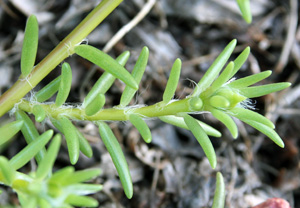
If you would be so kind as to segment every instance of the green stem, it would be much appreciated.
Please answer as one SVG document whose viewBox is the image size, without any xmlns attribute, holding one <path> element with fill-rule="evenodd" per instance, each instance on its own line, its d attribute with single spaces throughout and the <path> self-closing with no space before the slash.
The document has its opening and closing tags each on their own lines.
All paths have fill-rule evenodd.
<svg viewBox="0 0 300 208">
<path fill-rule="evenodd" d="M 92 116 L 87 116 L 83 108 L 76 108 L 65 106 L 58 107 L 54 104 L 32 103 L 26 100 L 22 100 L 18 107 L 20 109 L 27 112 L 32 113 L 33 109 L 33 106 L 37 104 L 41 106 L 49 117 L 56 119 L 60 116 L 63 115 L 75 120 L 104 121 L 124 121 L 129 120 L 129 114 L 137 114 L 143 117 L 147 118 L 151 118 L 170 115 L 177 115 L 184 112 L 191 112 L 200 111 L 200 109 L 195 109 L 191 101 L 194 98 L 187 98 L 175 101 L 165 106 L 162 102 L 150 106 L 131 108 L 121 108 L 123 109 L 113 108 L 103 109 L 99 111 L 99 112 Z"/>
<path fill-rule="evenodd" d="M 74 53 L 74 47 L 82 41 L 90 33 L 123 1 L 121 0 L 104 0 L 72 31 L 56 48 L 55 48 L 37 65 L 34 68 L 30 74 L 26 77 L 20 76 L 17 82 L 8 90 L 0 97 L 0 117 L 10 110 L 14 105 L 16 103 L 17 103 L 46 76 L 59 64 L 66 58 Z"/>
</svg>

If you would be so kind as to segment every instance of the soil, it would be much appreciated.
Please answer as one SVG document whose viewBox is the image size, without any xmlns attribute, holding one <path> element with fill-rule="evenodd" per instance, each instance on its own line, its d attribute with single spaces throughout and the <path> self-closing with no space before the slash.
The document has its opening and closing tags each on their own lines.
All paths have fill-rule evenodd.
<svg viewBox="0 0 300 208">
<path fill-rule="evenodd" d="M 176 58 L 180 58 L 183 62 L 181 78 L 174 98 L 181 99 L 193 92 L 194 82 L 198 82 L 215 58 L 232 39 L 237 39 L 238 44 L 232 56 L 232 60 L 247 46 L 251 46 L 251 55 L 236 76 L 241 77 L 267 70 L 273 70 L 272 76 L 263 81 L 263 84 L 284 81 L 292 82 L 292 86 L 288 89 L 253 100 L 256 111 L 264 115 L 275 123 L 277 132 L 286 144 L 284 149 L 279 148 L 268 138 L 242 122 L 236 120 L 239 130 L 239 137 L 234 140 L 226 128 L 208 113 L 195 116 L 222 132 L 222 138 L 211 138 L 217 154 L 218 162 L 217 168 L 213 170 L 194 136 L 188 131 L 166 124 L 159 120 L 146 120 L 152 132 L 153 140 L 149 145 L 141 139 L 138 131 L 128 122 L 115 122 L 110 125 L 121 144 L 129 165 L 134 185 L 134 197 L 130 200 L 126 198 L 109 155 L 102 143 L 96 126 L 89 122 L 76 122 L 77 126 L 93 146 L 94 155 L 91 159 L 81 156 L 75 167 L 79 169 L 98 167 L 104 172 L 93 182 L 104 184 L 104 190 L 94 195 L 103 208 L 123 207 L 138 208 L 145 207 L 154 208 L 158 207 L 167 208 L 175 207 L 182 208 L 211 207 L 214 193 L 216 171 L 222 171 L 226 185 L 226 207 L 252 207 L 270 198 L 282 198 L 289 202 L 291 207 L 300 207 L 300 167 L 299 163 L 300 95 L 299 78 L 300 62 L 300 29 L 298 21 L 299 7 L 297 0 L 284 1 L 258 0 L 251 0 L 253 22 L 249 25 L 242 19 L 235 1 L 201 0 L 157 0 L 149 13 L 107 52 L 114 58 L 127 49 L 132 54 L 125 68 L 131 71 L 143 46 L 148 46 L 150 50 L 149 62 L 144 75 L 137 95 L 130 105 L 150 105 L 161 101 L 171 67 Z M 20 73 L 20 61 L 21 49 L 27 15 L 31 13 L 37 14 L 40 27 L 40 35 L 37 62 L 41 61 L 88 13 L 99 2 L 95 0 L 86 1 L 72 0 L 11 1 L 4 0 L 0 2 L 0 93 L 5 92 L 17 80 Z M 125 25 L 130 22 L 149 1 L 141 0 L 125 0 L 94 32 L 87 37 L 88 44 L 103 49 L 108 41 Z M 103 72 L 77 56 L 67 58 L 73 70 L 73 78 L 72 91 L 68 99 L 69 103 L 81 103 L 91 87 Z M 106 107 L 117 105 L 124 87 L 123 83 L 117 81 L 106 95 Z M 11 146 L 1 147 L 1 154 L 10 158 L 26 144 L 21 134 L 17 136 Z M 18 205 L 16 194 L 2 186 L 3 192 L 0 196 L 0 206 Z M 65 144 L 63 144 L 54 169 L 70 165 Z M 34 90 L 41 88 L 61 72 L 58 67 L 46 77 Z M 52 127 L 46 122 L 37 126 L 41 132 Z M 6 115 L 0 119 L 1 123 L 14 119 Z M 30 164 L 21 171 L 28 172 L 35 166 Z"/>
</svg>

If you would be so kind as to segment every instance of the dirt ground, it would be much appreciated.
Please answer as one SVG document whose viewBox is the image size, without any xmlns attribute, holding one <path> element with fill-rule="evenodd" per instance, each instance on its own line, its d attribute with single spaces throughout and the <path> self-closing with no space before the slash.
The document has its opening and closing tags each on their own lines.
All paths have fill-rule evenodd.
<svg viewBox="0 0 300 208">
<path fill-rule="evenodd" d="M 93 33 L 88 36 L 86 42 L 107 52 L 114 58 L 127 49 L 132 53 L 126 68 L 131 70 L 143 46 L 148 46 L 150 50 L 149 62 L 138 93 L 131 105 L 150 105 L 161 101 L 171 67 L 176 58 L 181 58 L 183 65 L 180 82 L 176 92 L 176 99 L 184 98 L 193 91 L 193 81 L 198 82 L 215 58 L 232 39 L 237 39 L 238 45 L 233 53 L 232 60 L 247 46 L 251 46 L 251 55 L 236 76 L 241 77 L 267 70 L 273 70 L 272 76 L 263 81 L 264 84 L 285 81 L 293 83 L 291 87 L 283 91 L 253 100 L 255 111 L 263 114 L 274 122 L 278 133 L 286 144 L 284 149 L 279 148 L 268 138 L 242 122 L 236 120 L 239 130 L 239 136 L 235 141 L 227 129 L 209 114 L 196 115 L 198 119 L 204 121 L 222 132 L 222 138 L 211 138 L 218 158 L 218 164 L 215 170 L 211 168 L 200 146 L 190 132 L 164 123 L 159 120 L 147 120 L 154 140 L 148 145 L 140 137 L 138 131 L 128 122 L 115 122 L 110 125 L 121 144 L 129 165 L 134 185 L 134 197 L 130 200 L 126 198 L 109 155 L 99 137 L 97 127 L 89 122 L 78 122 L 77 126 L 90 142 L 95 153 L 92 159 L 81 156 L 76 168 L 81 169 L 99 166 L 103 172 L 94 182 L 104 184 L 104 189 L 94 196 L 103 208 L 123 207 L 134 208 L 148 207 L 153 208 L 159 207 L 166 208 L 194 208 L 211 206 L 215 187 L 215 176 L 217 171 L 222 171 L 226 185 L 226 207 L 251 207 L 269 198 L 279 197 L 287 200 L 292 207 L 300 207 L 300 165 L 299 161 L 300 99 L 299 71 L 300 67 L 300 29 L 298 21 L 299 7 L 297 0 L 251 0 L 253 22 L 247 25 L 241 16 L 234 0 L 147 0 L 125 0 Z M 100 1 L 96 0 L 83 1 L 75 0 L 0 0 L 0 93 L 5 92 L 17 79 L 20 73 L 19 65 L 23 35 L 27 14 L 32 13 L 37 14 L 40 26 L 40 35 L 37 61 L 42 60 L 88 13 Z M 84 98 L 102 72 L 102 71 L 75 55 L 67 59 L 73 70 L 72 92 L 67 102 L 78 104 L 82 102 Z M 145 7 L 151 8 L 150 12 L 120 40 L 110 48 L 105 46 L 119 30 L 137 16 Z M 106 95 L 106 107 L 111 107 L 118 104 L 124 85 L 118 80 Z M 1 153 L 10 158 L 24 145 L 24 140 L 20 134 L 10 146 L 1 148 Z M 9 205 L 17 205 L 17 197 L 11 190 L 0 186 L 4 190 L 0 198 L 0 208 Z M 65 143 L 55 165 L 56 169 L 69 164 Z M 60 73 L 58 68 L 47 76 L 36 89 L 46 84 Z M 37 124 L 41 131 L 50 128 L 49 121 L 42 125 Z M 23 171 L 29 171 L 35 166 L 31 164 Z M 11 119 L 7 114 L 0 121 Z"/>
</svg>

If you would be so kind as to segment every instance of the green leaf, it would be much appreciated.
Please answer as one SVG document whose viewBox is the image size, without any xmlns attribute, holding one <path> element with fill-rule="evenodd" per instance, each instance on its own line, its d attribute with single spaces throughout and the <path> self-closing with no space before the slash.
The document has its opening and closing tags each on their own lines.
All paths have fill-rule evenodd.
<svg viewBox="0 0 300 208">
<path fill-rule="evenodd" d="M 212 84 L 215 79 L 219 74 L 219 73 L 228 60 L 234 49 L 237 41 L 235 39 L 230 42 L 220 54 L 209 68 L 200 81 L 196 87 L 194 92 L 193 95 L 196 96 L 197 96 Z"/>
<path fill-rule="evenodd" d="M 214 198 L 212 208 L 224 208 L 225 200 L 225 194 L 226 196 L 225 189 L 225 185 L 223 177 L 221 173 L 219 172 L 217 172 L 216 179 L 216 186 Z"/>
<path fill-rule="evenodd" d="M 90 197 L 84 196 L 80 196 L 73 194 L 71 194 L 66 198 L 65 203 L 67 203 L 73 206 L 82 207 L 98 207 L 98 202 L 97 200 Z"/>
<path fill-rule="evenodd" d="M 104 106 L 105 102 L 105 98 L 104 94 L 97 94 L 94 98 L 85 108 L 85 112 L 87 116 L 91 116 L 95 114 Z"/>
<path fill-rule="evenodd" d="M 211 87 L 213 91 L 219 88 L 228 81 L 231 77 L 232 72 L 234 68 L 234 62 L 231 61 L 223 71 L 217 79 L 216 77 L 216 79 L 213 83 Z"/>
<path fill-rule="evenodd" d="M 228 99 L 220 95 L 215 95 L 211 97 L 210 97 L 209 101 L 210 105 L 216 108 L 228 108 L 230 105 L 230 103 Z"/>
<path fill-rule="evenodd" d="M 242 14 L 242 16 L 247 23 L 250 24 L 252 22 L 252 18 L 250 6 L 250 1 L 248 0 L 236 0 L 240 9 L 240 10 Z"/>
<path fill-rule="evenodd" d="M 11 139 L 14 135 L 20 131 L 24 123 L 24 121 L 22 120 L 19 120 L 12 122 L 5 125 L 0 128 L 0 133 L 1 137 L 0 141 L 0 145 L 4 144 L 6 142 Z"/>
<path fill-rule="evenodd" d="M 185 123 L 183 118 L 170 115 L 171 116 L 163 116 L 159 117 L 159 119 L 167 123 L 171 124 L 175 126 L 189 130 L 189 129 Z M 203 129 L 207 135 L 217 137 L 221 137 L 221 133 L 219 131 L 205 123 L 198 120 L 196 120 Z"/>
<path fill-rule="evenodd" d="M 268 77 L 272 74 L 272 71 L 268 70 L 268 71 L 261 72 L 257 74 L 255 74 L 239 79 L 235 80 L 231 82 L 227 85 L 228 87 L 237 88 L 242 88 L 247 87 L 260 81 Z"/>
<path fill-rule="evenodd" d="M 71 68 L 69 64 L 65 62 L 62 66 L 61 80 L 60 85 L 58 91 L 57 97 L 56 98 L 55 103 L 57 107 L 61 106 L 66 101 L 71 89 L 72 81 L 72 72 Z"/>
<path fill-rule="evenodd" d="M 198 97 L 191 97 L 189 100 L 188 105 L 189 103 L 189 109 L 192 113 L 193 112 L 201 111 L 203 107 L 203 103 L 202 99 L 201 99 Z"/>
<path fill-rule="evenodd" d="M 1 183 L 5 183 L 5 184 L 10 186 L 12 183 L 15 177 L 15 170 L 11 168 L 8 161 L 5 157 L 1 156 L 0 157 L 0 171 L 1 171 L 0 175 Z M 3 178 L 4 180 L 1 179 Z"/>
<path fill-rule="evenodd" d="M 65 167 L 61 169 L 60 169 L 53 174 L 49 180 L 49 184 L 60 184 L 64 182 L 67 178 L 71 177 L 74 172 L 74 167 L 70 166 L 66 167 Z"/>
<path fill-rule="evenodd" d="M 66 178 L 61 184 L 62 186 L 66 186 L 67 185 L 79 183 L 87 181 L 100 175 L 101 171 L 100 169 L 84 169 L 86 170 L 77 171 L 72 174 L 71 177 Z"/>
<path fill-rule="evenodd" d="M 101 190 L 102 190 L 103 186 L 98 184 L 86 184 L 80 183 L 82 184 L 75 184 L 68 186 L 68 190 L 72 191 L 72 194 L 80 195 L 84 195 L 93 194 Z"/>
<path fill-rule="evenodd" d="M 58 90 L 60 85 L 61 80 L 61 76 L 59 76 L 56 78 L 40 90 L 35 94 L 35 97 L 38 102 L 43 102 L 47 100 L 53 96 Z"/>
<path fill-rule="evenodd" d="M 82 153 L 86 156 L 90 158 L 93 156 L 93 151 L 91 147 L 91 146 L 87 140 L 77 128 L 76 127 L 76 131 L 79 141 L 79 148 Z"/>
<path fill-rule="evenodd" d="M 145 46 L 142 50 L 136 63 L 131 74 L 132 76 L 135 80 L 137 84 L 139 84 L 141 80 L 147 65 L 148 61 L 149 53 L 149 49 L 146 47 Z M 123 107 L 127 106 L 129 104 L 137 90 L 129 86 L 126 86 L 122 94 L 120 101 L 120 106 Z"/>
<path fill-rule="evenodd" d="M 35 119 L 37 122 L 41 122 L 45 119 L 46 115 L 46 113 L 42 106 L 38 105 L 34 105 L 32 109 L 32 113 L 34 114 L 35 118 Z"/>
<path fill-rule="evenodd" d="M 241 67 L 244 64 L 248 57 L 250 53 L 250 47 L 246 47 L 243 51 L 234 61 L 234 68 L 231 75 L 229 79 L 234 76 Z"/>
<path fill-rule="evenodd" d="M 76 164 L 78 160 L 79 156 L 79 140 L 76 132 L 76 128 L 69 119 L 63 116 L 61 116 L 58 120 L 60 124 L 64 134 L 67 144 L 69 155 L 70 161 L 72 165 Z"/>
<path fill-rule="evenodd" d="M 24 123 L 21 129 L 21 131 L 27 143 L 28 144 L 29 144 L 34 141 L 40 136 L 33 122 L 32 121 L 25 112 L 18 110 L 15 114 L 17 120 L 22 120 Z M 39 163 L 40 163 L 46 152 L 46 148 L 42 148 L 40 152 L 35 156 L 36 161 Z"/>
<path fill-rule="evenodd" d="M 87 95 L 84 100 L 83 105 L 84 109 L 98 94 L 105 94 L 112 85 L 114 82 L 116 78 L 111 74 L 108 72 L 104 72 L 100 78 L 97 81 Z M 116 60 L 121 66 L 125 66 L 125 65 L 128 60 L 130 56 L 130 52 L 128 51 L 126 51 L 119 55 Z"/>
<path fill-rule="evenodd" d="M 123 153 L 120 145 L 113 133 L 112 131 L 106 123 L 102 122 L 98 122 L 99 128 L 99 132 L 103 142 L 109 153 L 112 159 L 118 173 L 127 198 L 132 198 L 133 192 L 133 187 L 131 178 L 127 162 Z"/>
<path fill-rule="evenodd" d="M 80 45 L 76 47 L 75 48 L 75 53 L 84 58 L 97 65 L 103 69 L 104 70 L 110 73 L 114 76 L 122 81 L 127 85 L 131 87 L 136 90 L 138 89 L 138 85 L 134 79 L 127 70 L 123 67 L 115 60 L 111 57 L 105 53 L 91 46 L 85 45 Z"/>
<path fill-rule="evenodd" d="M 263 96 L 268 94 L 282 90 L 290 86 L 292 84 L 287 82 L 283 82 L 281 83 L 276 83 L 264 85 L 258 86 L 248 87 L 239 89 L 239 93 L 244 96 L 248 98 L 251 98 Z"/>
<path fill-rule="evenodd" d="M 47 175 L 52 173 L 52 168 L 57 157 L 58 152 L 60 147 L 61 141 L 61 137 L 58 133 L 57 135 L 55 135 L 49 147 L 45 156 L 39 165 L 36 171 L 36 178 L 40 179 L 44 179 Z"/>
<path fill-rule="evenodd" d="M 22 150 L 12 158 L 10 159 L 9 164 L 11 167 L 12 168 L 16 170 L 22 167 L 28 162 L 42 149 L 43 149 L 48 142 L 51 138 L 53 134 L 53 130 L 48 130 L 41 135 L 35 140 L 33 141 L 29 144 Z"/>
<path fill-rule="evenodd" d="M 216 156 L 214 149 L 211 142 L 209 138 L 203 129 L 199 124 L 196 119 L 187 114 L 185 114 L 183 118 L 190 131 L 191 131 L 199 143 L 208 159 L 210 164 L 213 169 L 215 169 L 217 163 Z"/>
<path fill-rule="evenodd" d="M 139 116 L 135 114 L 130 114 L 129 117 L 130 122 L 135 126 L 140 133 L 142 137 L 146 143 L 150 143 L 152 140 L 151 132 L 145 121 Z"/>
<path fill-rule="evenodd" d="M 239 118 L 240 120 L 244 122 L 261 132 L 267 136 L 279 146 L 279 147 L 284 148 L 284 144 L 282 140 L 276 132 L 271 128 L 270 127 L 258 122 L 251 120 L 249 120 L 245 118 Z"/>
<path fill-rule="evenodd" d="M 273 129 L 275 128 L 275 125 L 269 120 L 265 117 L 253 111 L 247 109 L 241 108 L 237 108 L 237 107 L 230 110 L 232 116 L 233 116 L 241 120 L 241 118 L 245 118 L 245 119 L 250 120 L 257 121 L 255 122 L 261 123 Z"/>
<path fill-rule="evenodd" d="M 38 22 L 36 16 L 32 15 L 28 18 L 26 25 L 22 50 L 21 61 L 21 71 L 23 76 L 28 76 L 32 70 L 35 63 L 36 56 L 37 52 L 38 42 L 38 37 L 39 29 Z"/>
<path fill-rule="evenodd" d="M 222 111 L 217 109 L 211 109 L 210 111 L 214 117 L 220 121 L 227 127 L 231 134 L 232 134 L 233 138 L 237 138 L 238 134 L 238 130 L 237 126 L 231 117 Z"/>
<path fill-rule="evenodd" d="M 174 63 L 172 67 L 168 81 L 163 95 L 163 103 L 167 104 L 168 103 L 169 103 L 174 96 L 178 83 L 180 77 L 181 67 L 182 64 L 180 59 L 178 58 L 177 58 Z"/>
</svg>

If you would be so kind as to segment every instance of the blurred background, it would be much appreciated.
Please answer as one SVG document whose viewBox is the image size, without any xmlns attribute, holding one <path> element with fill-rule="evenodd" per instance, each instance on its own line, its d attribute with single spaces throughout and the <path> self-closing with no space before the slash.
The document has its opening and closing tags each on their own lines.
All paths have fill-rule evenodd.
<svg viewBox="0 0 300 208">
<path fill-rule="evenodd" d="M 99 166 L 103 171 L 102 175 L 93 182 L 104 184 L 104 190 L 95 195 L 103 208 L 123 207 L 138 208 L 174 207 L 185 208 L 210 207 L 213 199 L 216 171 L 222 171 L 226 185 L 226 207 L 251 207 L 271 197 L 278 197 L 286 199 L 292 207 L 300 207 L 300 165 L 299 161 L 300 99 L 299 71 L 300 67 L 300 30 L 298 21 L 299 11 L 299 0 L 250 0 L 253 22 L 248 25 L 242 18 L 235 0 L 125 0 L 118 8 L 83 41 L 109 53 L 112 57 L 116 57 L 125 50 L 130 50 L 131 56 L 125 68 L 131 71 L 143 46 L 148 46 L 150 50 L 149 62 L 137 95 L 131 105 L 150 105 L 161 101 L 171 67 L 177 57 L 183 61 L 180 83 L 175 94 L 176 99 L 184 98 L 193 92 L 194 82 L 198 82 L 216 57 L 232 39 L 237 39 L 238 45 L 230 59 L 234 59 L 247 46 L 251 46 L 251 55 L 236 76 L 241 77 L 267 70 L 273 70 L 272 76 L 262 82 L 263 84 L 284 81 L 292 82 L 292 86 L 286 90 L 252 100 L 255 110 L 273 121 L 276 126 L 276 130 L 283 140 L 286 147 L 281 149 L 265 136 L 236 119 L 239 130 L 239 136 L 235 141 L 227 129 L 209 114 L 196 115 L 198 119 L 204 121 L 222 132 L 222 138 L 211 138 L 218 158 L 217 170 L 212 170 L 199 144 L 190 132 L 164 123 L 159 120 L 148 120 L 147 122 L 152 131 L 153 141 L 148 145 L 141 139 L 138 131 L 128 122 L 114 122 L 110 125 L 121 144 L 128 162 L 134 184 L 134 199 L 128 200 L 125 196 L 110 157 L 100 139 L 97 127 L 90 122 L 77 122 L 77 126 L 92 145 L 94 153 L 93 159 L 81 156 L 76 166 L 77 170 Z M 40 32 L 37 62 L 41 61 L 99 2 L 98 0 L 0 0 L 0 90 L 1 94 L 11 87 L 20 74 L 20 58 L 26 20 L 29 14 L 35 14 L 39 20 Z M 84 98 L 103 71 L 80 57 L 73 55 L 67 59 L 73 70 L 72 93 L 67 101 L 76 105 L 82 102 Z M 117 105 L 125 85 L 117 80 L 106 96 L 106 108 Z M 26 144 L 20 134 L 11 145 L 0 148 L 1 154 L 10 158 Z M 18 204 L 16 195 L 8 188 L 1 186 L 0 207 Z M 54 169 L 70 165 L 65 143 L 63 145 Z M 61 73 L 59 68 L 54 70 L 34 89 L 36 91 Z M 123 26 L 129 27 L 133 20 L 139 23 L 128 30 L 115 42 L 109 42 Z M 41 132 L 52 127 L 48 121 L 37 125 Z M 33 162 L 21 171 L 28 172 L 35 167 Z M 14 118 L 7 115 L 0 119 L 0 124 Z"/>
</svg>

